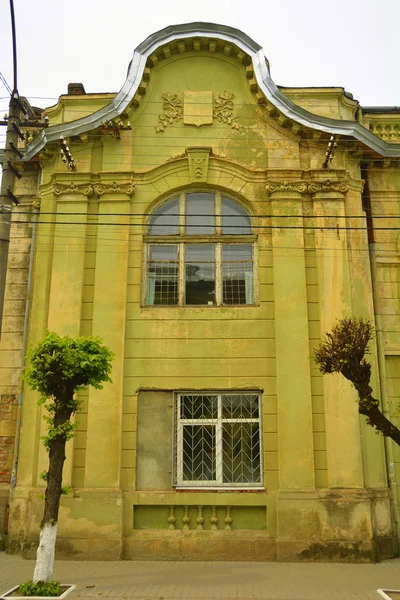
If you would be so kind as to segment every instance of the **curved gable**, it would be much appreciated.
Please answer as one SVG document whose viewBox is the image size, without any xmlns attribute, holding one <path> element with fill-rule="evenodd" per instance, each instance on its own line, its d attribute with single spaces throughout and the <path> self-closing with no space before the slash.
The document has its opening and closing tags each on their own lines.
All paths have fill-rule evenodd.
<svg viewBox="0 0 400 600">
<path fill-rule="evenodd" d="M 118 117 L 126 111 L 132 103 L 139 100 L 146 90 L 146 80 L 149 76 L 149 69 L 159 61 L 168 58 L 175 53 L 179 54 L 186 51 L 186 46 L 189 42 L 194 50 L 207 48 L 211 52 L 218 50 L 228 54 L 248 66 L 248 78 L 254 80 L 251 87 L 260 104 L 266 104 L 269 113 L 295 130 L 299 127 L 308 128 L 329 134 L 352 137 L 383 157 L 400 157 L 400 144 L 386 142 L 355 121 L 334 119 L 314 114 L 297 105 L 283 93 L 271 79 L 268 65 L 261 47 L 245 34 L 235 28 L 208 23 L 190 23 L 175 26 L 171 26 L 153 34 L 138 46 L 134 53 L 129 69 L 127 78 L 120 91 L 109 104 L 88 116 L 71 122 L 53 126 L 44 130 L 27 146 L 25 158 L 27 161 L 35 155 L 49 142 L 58 140 L 61 136 L 68 137 L 82 134 Z"/>
</svg>

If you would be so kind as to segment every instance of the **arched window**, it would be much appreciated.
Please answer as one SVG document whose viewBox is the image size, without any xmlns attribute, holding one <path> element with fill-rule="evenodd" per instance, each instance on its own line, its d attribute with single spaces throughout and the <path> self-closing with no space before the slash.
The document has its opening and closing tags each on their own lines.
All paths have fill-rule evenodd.
<svg viewBox="0 0 400 600">
<path fill-rule="evenodd" d="M 246 210 L 235 201 L 218 192 L 190 192 L 183 193 L 166 201 L 151 215 L 148 229 L 147 280 L 146 305 L 196 305 L 201 306 L 253 304 L 253 240 L 250 217 Z"/>
</svg>

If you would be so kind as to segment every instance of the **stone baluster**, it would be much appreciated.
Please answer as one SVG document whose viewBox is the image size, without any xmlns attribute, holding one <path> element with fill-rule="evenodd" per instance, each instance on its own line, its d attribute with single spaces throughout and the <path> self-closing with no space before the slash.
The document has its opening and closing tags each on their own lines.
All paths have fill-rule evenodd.
<svg viewBox="0 0 400 600">
<path fill-rule="evenodd" d="M 168 518 L 169 527 L 167 527 L 171 530 L 175 530 L 176 517 L 175 516 L 175 506 L 170 506 L 170 514 Z"/>
<path fill-rule="evenodd" d="M 216 506 L 212 506 L 211 509 L 211 516 L 210 520 L 211 526 L 211 530 L 216 530 L 218 529 L 217 525 L 218 523 L 218 519 L 216 511 Z"/>
<path fill-rule="evenodd" d="M 231 506 L 226 506 L 226 515 L 224 520 L 225 524 L 225 530 L 232 530 L 232 524 L 233 520 L 231 514 Z"/>
<path fill-rule="evenodd" d="M 198 506 L 198 515 L 196 519 L 197 527 L 198 530 L 203 530 L 204 517 L 203 516 L 203 506 Z"/>
<path fill-rule="evenodd" d="M 183 522 L 183 530 L 188 530 L 190 529 L 189 525 L 190 523 L 189 508 L 188 506 L 184 506 L 184 515 L 182 520 Z"/>
</svg>

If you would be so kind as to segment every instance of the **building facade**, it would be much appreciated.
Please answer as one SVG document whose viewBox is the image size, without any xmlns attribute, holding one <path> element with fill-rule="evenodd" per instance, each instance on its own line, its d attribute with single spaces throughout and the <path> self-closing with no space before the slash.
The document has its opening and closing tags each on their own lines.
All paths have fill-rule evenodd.
<svg viewBox="0 0 400 600">
<path fill-rule="evenodd" d="M 341 88 L 277 88 L 261 48 L 243 33 L 228 27 L 196 23 L 167 28 L 149 37 L 136 50 L 120 93 L 86 94 L 83 86 L 73 84 L 47 112 L 49 127 L 30 133 L 21 163 L 24 175 L 14 190 L 21 202 L 14 212 L 4 323 L 0 348 L 1 421 L 0 426 L 0 496 L 8 551 L 33 557 L 37 543 L 47 456 L 40 439 L 45 427 L 36 394 L 19 382 L 26 347 L 42 338 L 47 329 L 66 335 L 99 335 L 115 354 L 111 384 L 83 393 L 76 436 L 68 443 L 63 482 L 73 489 L 61 502 L 57 547 L 58 557 L 80 559 L 375 560 L 397 554 L 399 530 L 400 450 L 372 430 L 358 413 L 355 390 L 339 375 L 321 377 L 313 361 L 313 349 L 341 316 L 369 317 L 378 332 L 371 349 L 374 391 L 387 415 L 399 425 L 400 357 L 400 114 L 393 108 L 364 108 Z"/>
</svg>

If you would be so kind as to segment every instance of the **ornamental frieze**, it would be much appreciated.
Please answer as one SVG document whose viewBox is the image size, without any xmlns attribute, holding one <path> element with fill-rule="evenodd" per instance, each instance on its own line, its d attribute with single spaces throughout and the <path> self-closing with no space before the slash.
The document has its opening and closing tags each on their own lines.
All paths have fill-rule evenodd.
<svg viewBox="0 0 400 600">
<path fill-rule="evenodd" d="M 100 196 L 107 194 L 125 194 L 129 196 L 133 196 L 135 189 L 133 182 L 121 183 L 114 182 L 110 183 L 87 183 L 77 184 L 73 182 L 69 184 L 54 184 L 53 189 L 54 195 L 58 197 L 62 195 L 70 195 L 72 194 L 90 196 L 94 193 Z"/>
<path fill-rule="evenodd" d="M 93 185 L 94 190 L 97 195 L 101 196 L 105 194 L 126 194 L 129 196 L 133 196 L 135 189 L 135 187 L 132 182 L 126 183 L 118 183 L 114 181 L 110 184 L 101 183 L 97 183 Z"/>
<path fill-rule="evenodd" d="M 312 182 L 308 184 L 308 193 L 313 194 L 323 192 L 334 192 L 347 193 L 349 189 L 348 184 L 343 181 L 339 181 L 331 180 L 327 179 L 327 180 L 319 182 Z"/>
<path fill-rule="evenodd" d="M 313 195 L 317 193 L 327 193 L 332 192 L 347 193 L 349 188 L 348 184 L 344 181 L 330 180 L 328 179 L 324 181 L 313 181 L 309 182 L 299 181 L 271 181 L 266 184 L 266 190 L 268 193 L 289 191 L 290 192 L 296 192 L 302 194 L 306 194 Z"/>
<path fill-rule="evenodd" d="M 288 181 L 280 181 L 268 182 L 266 185 L 266 192 L 270 193 L 282 191 L 286 191 L 302 193 L 302 194 L 307 193 L 307 184 L 302 181 L 298 182 Z"/>
<path fill-rule="evenodd" d="M 67 185 L 61 184 L 55 184 L 53 187 L 53 192 L 55 196 L 60 196 L 66 194 L 80 194 L 90 196 L 93 194 L 93 185 L 89 183 L 77 184 L 73 182 Z"/>
</svg>

